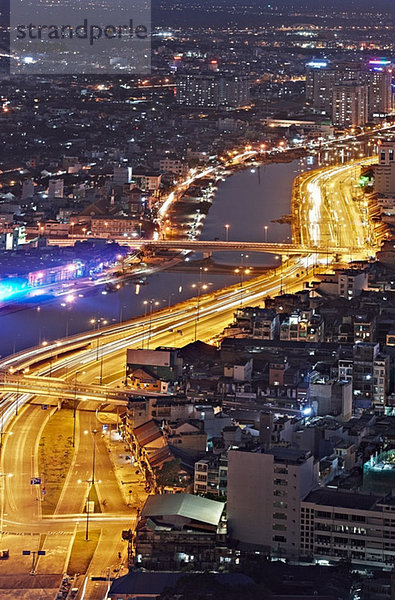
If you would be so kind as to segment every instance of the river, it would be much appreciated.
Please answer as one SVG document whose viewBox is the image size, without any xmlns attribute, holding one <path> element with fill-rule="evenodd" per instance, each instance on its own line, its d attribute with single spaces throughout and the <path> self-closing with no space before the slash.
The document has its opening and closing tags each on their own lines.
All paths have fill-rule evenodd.
<svg viewBox="0 0 395 600">
<path fill-rule="evenodd" d="M 144 301 L 149 300 L 157 308 L 167 306 L 196 295 L 196 290 L 192 286 L 198 279 L 197 274 L 186 274 L 161 272 L 150 276 L 147 281 L 147 285 L 141 286 L 137 295 L 135 285 L 126 285 L 116 293 L 105 294 L 102 287 L 95 294 L 76 298 L 74 302 L 65 306 L 64 298 L 59 298 L 37 305 L 19 305 L 14 312 L 6 308 L 0 311 L 0 353 L 2 357 L 49 340 L 54 340 L 92 328 L 91 319 L 106 320 L 109 324 L 129 319 L 145 312 Z M 304 158 L 290 163 L 270 164 L 261 167 L 253 172 L 249 169 L 236 173 L 221 183 L 204 225 L 201 238 L 208 241 L 215 238 L 226 239 L 225 223 L 229 225 L 228 234 L 230 241 L 265 241 L 274 242 L 289 241 L 290 225 L 270 222 L 289 213 L 292 183 L 297 174 L 309 167 Z M 260 264 L 275 264 L 275 256 L 252 254 L 246 257 L 236 253 L 218 253 L 215 257 L 216 261 L 251 267 Z M 209 272 L 201 274 L 203 282 L 211 289 L 217 289 L 229 284 L 237 283 L 236 275 L 215 275 Z"/>
</svg>

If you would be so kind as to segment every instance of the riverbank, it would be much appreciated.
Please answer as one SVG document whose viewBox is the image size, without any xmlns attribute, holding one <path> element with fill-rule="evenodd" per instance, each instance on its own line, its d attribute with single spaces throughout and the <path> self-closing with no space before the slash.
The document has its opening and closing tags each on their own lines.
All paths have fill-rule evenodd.
<svg viewBox="0 0 395 600">
<path fill-rule="evenodd" d="M 3 357 L 23 349 L 93 329 L 92 321 L 106 321 L 110 325 L 130 320 L 144 313 L 149 305 L 156 306 L 155 310 L 188 300 L 196 294 L 196 285 L 200 280 L 212 291 L 231 285 L 238 285 L 241 277 L 233 270 L 243 265 L 247 268 L 252 268 L 251 274 L 258 275 L 254 268 L 276 266 L 275 256 L 261 255 L 242 256 L 238 253 L 214 254 L 215 265 L 229 265 L 230 269 L 215 268 L 201 273 L 194 270 L 160 271 L 143 273 L 139 272 L 135 280 L 124 280 L 119 290 L 109 293 L 100 285 L 93 292 L 81 297 L 77 294 L 72 302 L 66 304 L 61 297 L 33 306 L 28 304 L 19 306 L 15 312 L 0 313 L 0 326 L 3 334 L 0 340 L 0 353 Z M 292 184 L 296 175 L 306 167 L 304 159 L 290 163 L 269 164 L 261 168 L 261 177 L 247 168 L 220 182 L 213 202 L 205 220 L 201 235 L 202 239 L 225 238 L 224 223 L 230 224 L 229 235 L 232 240 L 264 240 L 264 225 L 268 223 L 268 241 L 283 241 L 290 234 L 288 225 L 270 222 L 289 212 Z"/>
</svg>

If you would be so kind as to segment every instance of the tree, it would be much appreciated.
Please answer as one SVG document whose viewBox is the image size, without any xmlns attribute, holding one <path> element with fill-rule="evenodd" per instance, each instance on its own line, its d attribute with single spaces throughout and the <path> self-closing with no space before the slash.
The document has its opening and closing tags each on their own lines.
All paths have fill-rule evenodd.
<svg viewBox="0 0 395 600">
<path fill-rule="evenodd" d="M 180 466 L 181 462 L 180 459 L 174 459 L 164 463 L 160 469 L 156 473 L 156 480 L 158 487 L 163 488 L 168 486 L 171 487 L 177 485 L 179 482 Z"/>
</svg>

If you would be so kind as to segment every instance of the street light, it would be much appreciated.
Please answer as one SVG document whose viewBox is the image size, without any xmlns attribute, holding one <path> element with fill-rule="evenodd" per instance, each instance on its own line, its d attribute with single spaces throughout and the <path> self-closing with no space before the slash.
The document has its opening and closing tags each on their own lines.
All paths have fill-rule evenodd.
<svg viewBox="0 0 395 600">
<path fill-rule="evenodd" d="M 243 304 L 243 293 L 244 275 L 249 275 L 251 271 L 249 268 L 244 268 L 240 267 L 242 268 L 236 268 L 233 272 L 237 275 L 239 275 L 240 281 L 240 306 L 244 305 Z"/>
<path fill-rule="evenodd" d="M 19 401 L 19 390 L 20 382 L 18 378 L 17 387 L 16 398 L 15 409 L 15 413 L 16 417 L 18 415 Z M 28 367 L 23 370 L 24 375 L 25 373 L 26 375 L 29 371 L 29 369 Z"/>
<path fill-rule="evenodd" d="M 108 320 L 105 319 L 101 317 L 96 319 L 92 318 L 89 322 L 93 325 L 93 329 L 99 331 L 100 326 L 101 324 L 104 326 L 108 324 Z M 100 360 L 99 359 L 99 354 L 100 338 L 102 334 L 97 335 L 96 356 L 96 361 Z"/>
<path fill-rule="evenodd" d="M 265 232 L 264 240 L 266 244 L 268 241 L 268 227 L 266 224 L 264 227 L 264 234 Z"/>
<path fill-rule="evenodd" d="M 96 450 L 96 436 L 99 431 L 100 430 L 94 429 L 91 432 L 93 436 L 93 443 L 92 464 L 92 469 L 91 484 L 94 485 L 95 483 L 95 470 Z M 83 435 L 88 435 L 89 431 L 90 430 L 85 430 Z"/>
<path fill-rule="evenodd" d="M 147 349 L 149 349 L 151 333 L 152 315 L 154 305 L 155 306 L 159 306 L 160 302 L 155 300 L 156 299 L 152 299 L 148 300 L 145 300 L 143 303 L 145 307 L 145 319 L 147 315 L 148 306 L 149 308 L 149 317 L 147 345 Z M 142 343 L 143 349 L 144 347 L 144 335 L 143 338 Z"/>
<path fill-rule="evenodd" d="M 66 339 L 69 335 L 69 324 L 70 312 L 73 304 L 76 298 L 73 294 L 68 294 L 65 299 L 65 301 L 61 303 L 62 308 L 66 308 L 66 324 L 65 329 Z"/>
<path fill-rule="evenodd" d="M 169 293 L 168 300 L 168 309 L 170 309 L 171 305 L 171 298 L 176 295 L 175 294 L 173 291 L 173 293 Z"/>
<path fill-rule="evenodd" d="M 96 436 L 99 431 L 95 429 L 91 431 L 93 438 L 93 442 L 92 465 L 92 475 L 89 487 L 88 488 L 88 492 L 86 510 L 86 529 L 85 540 L 89 542 L 89 514 L 90 492 L 95 483 L 95 470 L 96 448 Z M 89 433 L 86 429 L 83 434 L 87 435 Z"/>
<path fill-rule="evenodd" d="M 198 290 L 197 303 L 197 308 L 195 321 L 194 334 L 194 340 L 196 343 L 197 339 L 197 330 L 200 313 L 200 303 L 201 289 L 205 290 L 209 287 L 208 286 L 207 284 L 203 284 L 200 280 L 197 284 L 192 284 L 192 288 L 197 288 Z"/>
<path fill-rule="evenodd" d="M 77 393 L 77 377 L 81 372 L 82 371 L 77 371 L 75 372 L 74 383 L 74 395 L 73 416 L 73 435 L 72 446 L 74 449 L 75 445 L 76 427 L 76 413 Z"/>
<path fill-rule="evenodd" d="M 225 224 L 225 241 L 228 242 L 229 240 L 229 230 L 230 226 L 229 224 Z"/>
</svg>

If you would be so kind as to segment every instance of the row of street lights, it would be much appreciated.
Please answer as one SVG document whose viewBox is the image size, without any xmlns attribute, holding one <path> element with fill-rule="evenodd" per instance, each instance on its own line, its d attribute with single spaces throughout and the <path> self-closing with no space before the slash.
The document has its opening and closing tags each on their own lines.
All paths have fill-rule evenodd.
<svg viewBox="0 0 395 600">
<path fill-rule="evenodd" d="M 225 241 L 228 242 L 229 242 L 229 232 L 230 226 L 229 224 L 225 224 L 224 226 L 225 230 Z M 266 225 L 264 227 L 264 242 L 267 243 L 268 241 L 268 231 L 269 227 L 270 226 Z"/>
<path fill-rule="evenodd" d="M 101 317 L 102 318 L 92 318 L 89 323 L 92 325 L 94 330 L 99 331 L 100 327 L 103 326 L 105 327 L 109 322 L 105 319 Z M 101 352 L 100 365 L 99 385 L 102 385 L 103 381 L 103 358 L 104 360 L 103 352 Z M 97 336 L 96 353 L 96 361 L 99 362 L 99 357 L 100 341 L 102 334 Z"/>
</svg>

